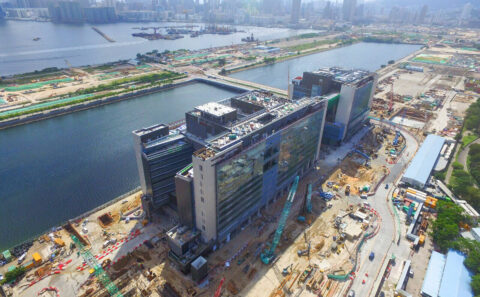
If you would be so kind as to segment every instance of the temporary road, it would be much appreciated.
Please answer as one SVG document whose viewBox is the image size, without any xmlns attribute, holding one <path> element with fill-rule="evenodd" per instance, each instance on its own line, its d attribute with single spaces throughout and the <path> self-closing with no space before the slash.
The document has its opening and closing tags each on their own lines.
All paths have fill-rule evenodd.
<svg viewBox="0 0 480 297">
<path fill-rule="evenodd" d="M 416 152 L 418 145 L 417 140 L 407 132 L 403 132 L 406 142 L 406 147 L 397 163 L 388 166 L 390 173 L 379 187 L 375 195 L 367 199 L 373 209 L 374 208 L 382 219 L 382 223 L 378 235 L 367 241 L 361 250 L 359 264 L 352 287 L 357 296 L 375 296 L 376 289 L 375 285 L 384 272 L 381 269 L 393 253 L 398 259 L 407 258 L 410 251 L 407 240 L 400 241 L 400 246 L 397 246 L 398 237 L 396 229 L 401 227 L 396 225 L 396 220 L 390 202 L 386 200 L 389 195 L 392 188 L 392 184 L 399 178 L 404 169 Z M 374 252 L 375 257 L 371 262 L 368 258 L 371 252 Z M 385 184 L 389 184 L 389 189 L 385 189 Z M 365 280 L 365 284 L 361 283 Z"/>
</svg>

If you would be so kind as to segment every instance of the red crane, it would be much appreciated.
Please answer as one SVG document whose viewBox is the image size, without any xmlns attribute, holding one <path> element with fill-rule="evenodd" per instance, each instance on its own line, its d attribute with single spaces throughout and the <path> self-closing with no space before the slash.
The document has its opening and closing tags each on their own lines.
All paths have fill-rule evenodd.
<svg viewBox="0 0 480 297">
<path fill-rule="evenodd" d="M 218 297 L 220 296 L 222 287 L 225 280 L 225 278 L 224 276 L 221 280 L 219 285 L 216 291 L 215 292 L 214 297 Z"/>
</svg>

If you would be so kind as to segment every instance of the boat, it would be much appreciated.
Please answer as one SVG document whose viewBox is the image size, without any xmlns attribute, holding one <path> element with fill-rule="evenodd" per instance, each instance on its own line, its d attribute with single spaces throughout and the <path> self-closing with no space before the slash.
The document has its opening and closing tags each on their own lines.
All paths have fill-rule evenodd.
<svg viewBox="0 0 480 297">
<path fill-rule="evenodd" d="M 36 37 L 32 39 L 34 40 L 32 41 L 38 41 L 42 38 L 38 37 Z"/>
<path fill-rule="evenodd" d="M 253 34 L 252 32 L 251 36 L 246 37 L 241 39 L 242 42 L 258 42 L 258 39 L 255 39 Z"/>
</svg>

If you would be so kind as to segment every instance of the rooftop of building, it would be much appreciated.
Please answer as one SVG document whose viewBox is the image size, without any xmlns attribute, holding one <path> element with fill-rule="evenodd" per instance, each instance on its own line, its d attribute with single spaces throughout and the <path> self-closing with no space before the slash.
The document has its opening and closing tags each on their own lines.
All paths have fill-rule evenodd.
<svg viewBox="0 0 480 297">
<path fill-rule="evenodd" d="M 177 225 L 167 232 L 167 236 L 172 240 L 178 245 L 180 246 L 192 240 L 197 236 L 199 235 L 199 233 L 185 226 L 179 226 Z"/>
<path fill-rule="evenodd" d="M 195 107 L 195 109 L 212 115 L 218 117 L 231 113 L 235 111 L 235 109 L 229 106 L 222 104 L 218 102 L 210 102 L 205 104 Z"/>
<path fill-rule="evenodd" d="M 353 83 L 361 80 L 373 74 L 373 73 L 365 70 L 359 69 L 345 69 L 337 67 L 331 67 L 329 68 L 325 67 L 313 72 L 313 73 L 320 74 L 331 77 L 335 80 L 342 83 Z"/>
<path fill-rule="evenodd" d="M 409 182 L 414 181 L 421 184 L 425 185 L 426 184 L 431 172 L 434 167 L 436 163 L 441 150 L 445 142 L 445 138 L 433 134 L 429 134 L 426 138 L 407 169 L 404 174 L 403 179 Z"/>
<path fill-rule="evenodd" d="M 470 286 L 471 277 L 471 273 L 467 269 L 464 264 L 466 256 L 460 252 L 455 250 L 450 250 L 447 254 L 446 261 L 439 291 L 439 297 L 474 297 L 472 290 Z"/>
<path fill-rule="evenodd" d="M 286 116 L 321 99 L 320 97 L 314 98 L 305 98 L 294 101 L 287 100 L 274 96 L 253 92 L 237 99 L 263 107 L 261 110 L 248 116 L 249 117 L 240 118 L 229 127 L 229 132 L 219 135 L 214 136 L 211 138 L 206 140 L 210 147 L 220 150 L 234 142 L 236 142 L 245 137 L 269 124 Z"/>
<path fill-rule="evenodd" d="M 438 297 L 438 295 L 441 283 L 443 272 L 445 266 L 446 258 L 443 254 L 433 251 L 431 256 L 422 286 L 421 293 L 433 297 Z"/>
<path fill-rule="evenodd" d="M 269 92 L 263 91 L 254 91 L 218 102 L 218 104 L 225 104 L 237 110 L 237 117 L 235 121 L 224 124 L 225 132 L 215 135 L 203 140 L 196 139 L 202 141 L 207 149 L 200 150 L 194 155 L 207 159 L 214 156 L 216 151 L 221 151 L 248 136 L 254 133 L 260 129 L 301 109 L 309 105 L 323 101 L 327 102 L 329 98 L 323 97 L 304 98 L 297 100 L 290 100 L 276 96 Z M 248 113 L 243 112 L 241 107 L 237 108 L 230 106 L 235 105 L 235 101 L 239 101 L 257 107 L 254 112 Z"/>
<path fill-rule="evenodd" d="M 132 131 L 134 132 L 132 133 L 138 136 L 142 136 L 158 131 L 166 128 L 167 126 L 163 124 L 157 124 L 152 126 L 144 128 Z"/>
</svg>

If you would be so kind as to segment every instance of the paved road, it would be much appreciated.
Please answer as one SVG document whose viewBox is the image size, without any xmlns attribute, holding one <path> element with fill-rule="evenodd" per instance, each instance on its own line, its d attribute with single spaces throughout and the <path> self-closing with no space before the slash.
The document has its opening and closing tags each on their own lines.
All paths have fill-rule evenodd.
<svg viewBox="0 0 480 297">
<path fill-rule="evenodd" d="M 462 164 L 463 165 L 465 170 L 468 172 L 467 160 L 469 151 L 470 150 L 470 146 L 474 144 L 480 144 L 480 138 L 477 139 L 469 144 L 459 153 L 458 158 L 458 162 Z"/>
<path fill-rule="evenodd" d="M 405 150 L 397 164 L 386 166 L 390 169 L 390 173 L 385 180 L 379 187 L 376 194 L 368 199 L 370 204 L 378 213 L 381 217 L 382 221 L 378 234 L 367 242 L 362 248 L 359 258 L 359 267 L 357 270 L 357 276 L 353 282 L 352 289 L 356 292 L 356 296 L 374 296 L 376 290 L 374 284 L 378 277 L 382 273 L 380 270 L 384 263 L 391 257 L 392 253 L 396 255 L 408 256 L 409 249 L 404 244 L 397 246 L 396 242 L 398 238 L 397 232 L 396 219 L 393 214 L 390 204 L 387 199 L 392 188 L 392 183 L 396 181 L 401 175 L 405 167 L 415 153 L 418 147 L 417 141 L 411 135 L 404 133 L 406 138 L 407 146 Z M 375 252 L 375 257 L 372 262 L 368 258 L 371 251 Z M 389 189 L 384 189 L 387 183 L 390 185 Z M 361 284 L 364 279 L 366 284 Z"/>
</svg>

